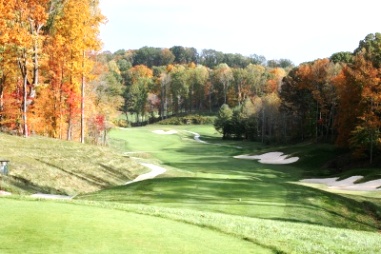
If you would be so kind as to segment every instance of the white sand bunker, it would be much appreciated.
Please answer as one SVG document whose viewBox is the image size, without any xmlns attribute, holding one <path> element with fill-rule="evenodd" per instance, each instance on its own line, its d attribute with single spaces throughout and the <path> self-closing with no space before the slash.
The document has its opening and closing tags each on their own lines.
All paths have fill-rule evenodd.
<svg viewBox="0 0 381 254">
<path fill-rule="evenodd" d="M 381 179 L 377 180 L 374 180 L 363 183 L 355 184 L 354 182 L 364 177 L 362 176 L 353 176 L 346 179 L 339 181 L 338 182 L 338 177 L 334 178 L 314 179 L 304 179 L 300 182 L 307 183 L 320 184 L 324 184 L 328 186 L 328 188 L 333 189 L 345 190 L 364 191 L 373 191 L 377 190 L 381 191 L 381 189 L 376 189 L 381 186 Z"/>
<path fill-rule="evenodd" d="M 242 155 L 234 156 L 234 158 L 240 159 L 259 160 L 258 162 L 262 163 L 263 164 L 290 164 L 295 162 L 299 160 L 299 157 L 290 157 L 288 158 L 289 155 L 285 155 L 281 152 L 271 152 L 260 155 Z"/>
<path fill-rule="evenodd" d="M 175 134 L 178 132 L 175 130 L 167 130 L 169 131 L 161 130 L 153 130 L 155 131 L 151 131 L 157 134 L 164 134 L 168 135 Z"/>
</svg>

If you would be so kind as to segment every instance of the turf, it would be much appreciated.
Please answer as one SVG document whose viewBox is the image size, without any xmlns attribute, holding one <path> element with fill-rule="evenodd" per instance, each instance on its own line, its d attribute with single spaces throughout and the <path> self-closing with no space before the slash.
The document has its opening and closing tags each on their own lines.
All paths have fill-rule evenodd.
<svg viewBox="0 0 381 254">
<path fill-rule="evenodd" d="M 269 147 L 247 142 L 235 142 L 225 143 L 221 146 L 221 140 L 210 126 L 187 126 L 177 127 L 179 133 L 175 135 L 158 135 L 151 131 L 162 126 L 150 126 L 150 127 L 131 129 L 119 129 L 111 133 L 111 137 L 127 140 L 126 150 L 148 151 L 156 157 L 160 158 L 164 166 L 170 166 L 168 171 L 165 175 L 155 179 L 109 189 L 78 197 L 83 199 L 152 205 L 166 207 L 186 208 L 204 211 L 209 211 L 260 218 L 302 222 L 312 224 L 364 230 L 376 230 L 381 228 L 379 220 L 381 215 L 370 212 L 366 200 L 361 200 L 346 193 L 333 193 L 301 185 L 298 181 L 307 176 L 316 175 L 323 164 L 334 155 L 332 146 L 303 144 L 297 146 L 277 147 Z M 302 157 L 297 163 L 289 165 L 264 165 L 254 161 L 233 159 L 233 155 L 245 153 L 260 153 L 271 151 L 271 149 L 278 149 L 288 154 L 296 155 Z M 201 144 L 194 141 L 192 134 L 181 130 L 189 130 L 197 132 L 208 137 L 211 144 Z M 372 199 L 376 210 L 380 206 L 379 199 Z M 144 138 L 151 142 L 140 142 Z"/>
<path fill-rule="evenodd" d="M 92 192 L 107 187 L 119 185 L 134 178 L 141 173 L 148 170 L 134 161 L 121 156 L 116 151 L 106 147 L 100 147 L 89 145 L 83 145 L 76 142 L 70 142 L 41 137 L 34 137 L 24 138 L 0 133 L 0 158 L 10 160 L 9 167 L 9 176 L 4 177 L 3 187 L 12 192 L 24 194 L 40 192 L 45 193 L 76 195 L 80 193 Z"/>
<path fill-rule="evenodd" d="M 161 225 L 154 219 L 165 218 L 170 232 L 187 231 L 183 226 L 197 226 L 197 230 L 192 228 L 189 234 L 180 235 L 178 239 L 170 234 L 154 242 L 145 249 L 131 249 L 131 253 L 148 253 L 156 249 L 168 254 L 175 252 L 167 246 L 174 241 L 184 248 L 183 253 L 213 253 L 214 249 L 193 249 L 196 241 L 202 246 L 203 241 L 190 235 L 192 231 L 204 237 L 217 246 L 222 239 L 213 234 L 218 233 L 233 239 L 231 244 L 236 250 L 222 249 L 218 253 L 234 253 L 238 248 L 240 253 L 260 253 L 264 252 L 281 253 L 378 253 L 381 242 L 379 231 L 381 227 L 381 200 L 379 192 L 357 192 L 333 191 L 323 187 L 300 184 L 299 179 L 314 177 L 330 177 L 334 174 L 323 166 L 338 153 L 333 146 L 322 144 L 318 145 L 305 143 L 291 146 L 268 146 L 257 143 L 237 141 L 222 141 L 219 134 L 210 126 L 187 125 L 183 126 L 152 126 L 113 130 L 110 134 L 110 144 L 114 149 L 79 145 L 68 142 L 61 143 L 42 138 L 13 140 L 24 152 L 34 159 L 30 164 L 35 171 L 45 153 L 53 158 L 49 161 L 55 166 L 45 168 L 45 189 L 57 190 L 55 176 L 59 162 L 71 161 L 71 154 L 77 153 L 74 160 L 84 166 L 86 170 L 65 163 L 66 167 L 80 179 L 94 177 L 109 179 L 94 189 L 82 185 L 77 187 L 81 194 L 69 203 L 33 202 L 26 200 L 5 199 L 4 212 L 10 215 L 18 203 L 24 212 L 20 211 L 8 216 L 20 228 L 9 233 L 14 236 L 25 229 L 29 237 L 37 225 L 28 221 L 38 221 L 49 229 L 57 214 L 73 212 L 74 218 L 70 217 L 65 221 L 72 221 L 73 231 L 67 231 L 64 221 L 57 221 L 57 238 L 68 238 L 64 245 L 57 241 L 52 243 L 52 251 L 72 248 L 69 241 L 77 242 L 76 238 L 95 246 L 102 251 L 118 253 L 118 243 L 106 236 L 104 241 L 98 238 L 102 233 L 92 225 L 92 217 L 113 236 L 112 229 L 124 236 L 126 228 L 134 226 L 130 236 L 145 239 L 143 235 L 155 235 L 138 225 Z M 298 162 L 288 165 L 264 165 L 254 161 L 233 159 L 234 154 L 259 154 L 272 151 L 279 151 L 301 158 Z M 147 169 L 139 166 L 140 161 L 158 164 L 168 169 L 165 173 L 154 179 L 134 183 L 124 186 L 122 182 Z M 23 165 L 23 159 L 16 158 L 15 151 L 7 153 L 15 163 L 12 167 L 10 180 L 17 174 L 22 177 L 28 173 L 17 168 Z M 358 169 L 345 175 L 363 173 L 370 179 L 378 178 L 374 169 Z M 176 129 L 179 133 L 172 135 L 159 135 L 151 132 L 158 129 Z M 96 168 L 101 162 L 103 166 L 112 157 L 106 175 L 99 175 Z M 198 132 L 207 144 L 197 143 L 189 131 Z M 30 240 L 19 245 L 24 250 L 37 244 Z M 31 173 L 29 177 L 37 184 L 43 180 Z M 196 230 L 213 231 L 212 235 L 206 236 Z M 54 143 L 50 142 L 57 142 L 57 150 L 47 151 Z M 40 153 L 28 151 L 34 147 L 41 147 Z M 89 235 L 88 240 L 78 235 L 82 231 Z M 72 187 L 77 181 L 63 181 Z M 44 216 L 37 218 L 32 211 L 36 211 Z M 11 145 L 9 136 L 1 136 Z M 7 188 L 17 188 L 11 181 Z M 113 216 L 108 217 L 100 211 L 106 211 Z M 109 221 L 113 229 L 102 224 Z M 78 246 L 80 254 L 87 252 Z M 42 236 L 34 241 L 48 237 L 39 232 Z M 20 217 L 24 217 L 18 225 L 16 221 Z M 93 238 L 98 240 L 95 244 L 91 242 Z M 114 176 L 114 181 L 110 180 L 109 175 Z M 97 236 L 87 232 L 92 230 Z M 117 217 L 118 223 L 112 219 Z M 19 186 L 24 190 L 29 188 Z M 97 243 L 102 243 L 102 249 Z"/>
<path fill-rule="evenodd" d="M 0 217 L 0 253 L 233 253 L 238 249 L 243 251 L 239 253 L 272 253 L 268 249 L 236 237 L 209 229 L 161 218 L 112 209 L 62 203 L 7 199 L 1 198 L 0 203 L 3 216 Z"/>
</svg>

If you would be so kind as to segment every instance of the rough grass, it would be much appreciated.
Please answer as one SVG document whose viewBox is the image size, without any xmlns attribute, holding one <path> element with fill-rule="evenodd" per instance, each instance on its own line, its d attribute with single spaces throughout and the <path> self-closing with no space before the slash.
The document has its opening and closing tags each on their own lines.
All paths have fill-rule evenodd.
<svg viewBox="0 0 381 254">
<path fill-rule="evenodd" d="M 40 137 L 34 137 L 24 138 L 0 133 L 0 158 L 9 159 L 9 175 L 3 178 L 2 188 L 15 193 L 32 193 L 37 192 L 74 195 L 99 190 L 103 188 L 122 184 L 134 178 L 146 169 L 134 161 L 117 153 L 113 150 L 106 147 L 78 144 L 80 143 L 63 141 Z"/>
</svg>

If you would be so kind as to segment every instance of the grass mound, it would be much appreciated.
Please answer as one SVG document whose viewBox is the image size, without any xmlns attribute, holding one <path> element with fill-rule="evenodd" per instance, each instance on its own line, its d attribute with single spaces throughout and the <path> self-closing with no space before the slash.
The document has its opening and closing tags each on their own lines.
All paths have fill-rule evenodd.
<svg viewBox="0 0 381 254">
<path fill-rule="evenodd" d="M 75 195 L 79 193 L 93 192 L 103 188 L 122 184 L 127 181 L 132 179 L 147 169 L 130 159 L 122 156 L 109 148 L 90 145 L 85 145 L 74 142 L 69 142 L 41 137 L 34 137 L 24 138 L 0 133 L 0 157 L 10 160 L 9 167 L 10 172 L 8 176 L 3 177 L 2 188 L 14 193 L 30 193 L 39 192 L 55 194 L 62 194 Z"/>
</svg>

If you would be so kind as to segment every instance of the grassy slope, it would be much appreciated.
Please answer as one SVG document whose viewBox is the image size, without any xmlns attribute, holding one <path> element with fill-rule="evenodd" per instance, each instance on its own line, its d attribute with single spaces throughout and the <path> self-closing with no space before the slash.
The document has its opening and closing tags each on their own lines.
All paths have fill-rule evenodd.
<svg viewBox="0 0 381 254">
<path fill-rule="evenodd" d="M 321 244 L 325 242 L 335 250 L 336 233 L 341 232 L 346 236 L 346 229 L 377 231 L 381 227 L 379 219 L 381 215 L 378 211 L 381 207 L 380 199 L 359 196 L 348 193 L 337 194 L 297 184 L 299 180 L 305 177 L 317 176 L 321 166 L 335 154 L 333 148 L 327 145 L 313 146 L 307 144 L 296 146 L 271 148 L 244 142 L 228 142 L 230 146 L 200 144 L 192 141 L 191 133 L 181 132 L 177 135 L 153 135 L 152 130 L 164 128 L 161 126 L 152 126 L 139 129 L 118 130 L 111 134 L 114 138 L 125 139 L 128 143 L 127 148 L 132 151 L 148 151 L 161 160 L 170 170 L 162 177 L 126 186 L 109 189 L 80 197 L 85 199 L 153 205 L 159 210 L 168 208 L 197 210 L 201 212 L 215 212 L 263 219 L 264 227 L 276 228 L 281 232 L 288 233 L 281 230 L 286 224 L 295 235 L 301 235 L 302 239 L 286 240 L 287 236 L 263 239 L 260 244 L 272 246 L 276 249 L 291 253 L 299 247 L 308 252 L 308 248 L 314 248 L 315 252 L 325 253 L 327 249 Z M 291 165 L 262 165 L 255 161 L 235 160 L 232 155 L 248 153 L 262 153 L 275 150 L 301 157 L 300 161 Z M 182 126 L 175 129 L 187 129 L 198 132 L 210 142 L 221 143 L 209 126 Z M 358 232 L 358 236 L 352 235 L 353 239 L 343 238 L 343 242 L 337 245 L 338 252 L 353 250 L 361 251 L 363 247 L 353 240 L 363 234 Z M 378 245 L 381 239 L 376 232 L 371 236 L 364 232 L 365 239 L 373 239 Z M 314 225 L 323 226 L 324 230 L 318 229 Z M 144 139 L 148 139 L 153 142 L 139 142 Z M 368 249 L 371 254 L 375 249 Z M 238 144 L 242 149 L 235 148 Z M 328 175 L 329 171 L 321 173 Z M 330 228 L 339 228 L 331 231 Z"/>
<path fill-rule="evenodd" d="M 202 144 L 192 141 L 188 133 L 182 132 L 177 135 L 158 135 L 151 132 L 160 126 L 153 126 L 143 129 L 131 129 L 114 131 L 111 136 L 128 139 L 128 148 L 132 150 L 145 150 L 160 158 L 164 165 L 171 166 L 164 177 L 105 190 L 98 193 L 83 196 L 80 198 L 98 200 L 150 204 L 167 207 L 180 207 L 261 218 L 268 218 L 289 221 L 296 221 L 314 224 L 365 230 L 375 230 L 381 227 L 369 209 L 368 204 L 354 196 L 335 194 L 294 183 L 302 178 L 315 173 L 326 160 L 332 156 L 333 148 L 327 145 L 317 146 L 303 145 L 290 148 L 278 147 L 281 151 L 301 157 L 298 163 L 290 165 L 264 165 L 254 161 L 233 159 L 232 155 L 244 153 L 259 153 L 266 152 L 266 147 L 252 147 L 252 143 L 239 142 L 243 149 L 235 149 L 236 143 L 225 146 Z M 199 126 L 185 127 L 180 128 L 190 128 L 194 131 L 209 134 L 209 141 L 222 142 L 213 138 L 211 127 Z M 152 142 L 139 142 L 144 138 L 148 139 Z M 173 178 L 177 175 L 183 176 Z"/>
<path fill-rule="evenodd" d="M 223 146 L 194 143 L 191 133 L 181 132 L 177 135 L 157 135 L 150 131 L 157 129 L 187 129 L 201 133 L 204 140 L 214 143 L 222 143 L 211 126 L 185 126 L 175 127 L 151 126 L 143 128 L 123 130 L 117 130 L 110 135 L 119 139 L 117 143 L 120 149 L 137 152 L 130 156 L 144 158 L 157 158 L 168 170 L 164 175 L 155 179 L 81 196 L 81 200 L 75 202 L 81 204 L 91 202 L 92 206 L 102 206 L 107 208 L 107 213 L 113 214 L 115 209 L 166 218 L 213 229 L 234 236 L 237 241 L 242 238 L 252 243 L 252 247 L 242 246 L 240 252 L 254 250 L 255 254 L 264 251 L 259 245 L 274 252 L 319 253 L 377 253 L 381 240 L 379 233 L 374 233 L 381 227 L 376 219 L 381 200 L 377 195 L 372 198 L 344 193 L 336 194 L 296 184 L 299 179 L 310 176 L 316 176 L 321 165 L 332 156 L 333 149 L 329 146 L 312 147 L 308 145 L 271 148 L 247 142 L 224 142 Z M 40 182 L 45 180 L 46 189 L 56 193 L 55 186 L 61 186 L 55 176 L 62 173 L 62 165 L 83 164 L 79 167 L 71 167 L 71 174 L 82 181 L 89 179 L 91 174 L 99 174 L 95 168 L 106 163 L 112 163 L 112 171 L 102 176 L 105 180 L 109 174 L 117 178 L 115 182 L 108 180 L 102 185 L 78 185 L 77 189 L 85 187 L 85 192 L 121 183 L 124 177 L 129 178 L 139 170 L 144 170 L 134 162 L 113 153 L 105 148 L 99 148 L 41 138 L 26 139 L 0 135 L 0 141 L 5 143 L 11 150 L 0 148 L 0 154 L 6 153 L 4 157 L 12 160 L 10 181 L 27 175 L 34 186 L 21 187 L 28 190 L 44 189 Z M 21 203 L 26 202 L 23 214 L 13 213 L 14 203 L 8 203 L 8 211 L 5 205 L 3 212 L 10 215 L 1 219 L 0 226 L 5 219 L 17 222 L 17 218 L 24 217 L 18 224 L 18 230 L 9 233 L 16 235 L 25 230 L 27 235 L 34 234 L 36 229 L 27 222 L 33 219 L 35 206 L 41 206 L 52 214 L 64 213 L 73 207 L 61 206 L 50 209 L 46 202 L 16 201 Z M 254 161 L 236 160 L 231 155 L 246 153 L 261 153 L 274 149 L 302 157 L 297 164 L 272 166 L 260 164 Z M 82 240 L 81 231 L 93 228 L 86 221 L 75 217 L 67 217 L 66 222 L 58 221 L 55 225 L 57 238 L 68 237 L 64 246 L 72 246 L 68 243 L 78 237 Z M 122 220 L 144 225 L 147 217 L 131 217 L 124 213 Z M 173 236 L 168 234 L 148 247 L 152 249 L 171 241 Z M 112 222 L 113 228 L 107 227 L 105 233 L 114 231 L 122 232 L 125 224 Z M 83 218 L 85 214 L 92 214 L 89 208 L 78 206 L 78 218 Z M 46 227 L 51 227 L 52 220 L 46 215 L 38 220 Z M 119 244 L 108 238 L 101 245 L 106 249 Z M 23 243 L 20 248 L 37 245 L 39 237 L 32 241 Z M 101 226 L 111 218 L 105 216 L 95 217 Z M 68 232 L 65 223 L 79 226 Z M 142 237 L 140 230 L 144 233 L 143 228 L 134 228 L 134 233 Z M 177 231 L 179 226 L 170 222 L 169 227 Z M 29 176 L 25 164 L 35 170 Z M 189 246 L 193 245 L 196 240 L 189 236 L 183 235 L 189 237 Z M 126 168 L 130 170 L 123 177 L 120 172 L 125 172 Z M 66 179 L 60 184 L 77 180 Z M 211 241 L 218 238 L 211 235 Z M 32 160 L 25 162 L 30 156 Z M 175 253 L 169 249 L 167 253 Z M 238 144 L 242 149 L 235 148 Z M 6 246 L 12 246 L 13 242 Z"/>
<path fill-rule="evenodd" d="M 73 195 L 80 193 L 95 191 L 105 187 L 119 185 L 133 178 L 146 169 L 141 166 L 134 161 L 121 156 L 110 149 L 103 147 L 99 147 L 88 145 L 84 145 L 74 142 L 68 142 L 46 138 L 38 137 L 23 138 L 0 133 L 0 158 L 4 158 L 10 160 L 9 168 L 10 174 L 3 180 L 3 188 L 14 193 L 32 193 L 36 192 L 66 194 Z"/>
</svg>

